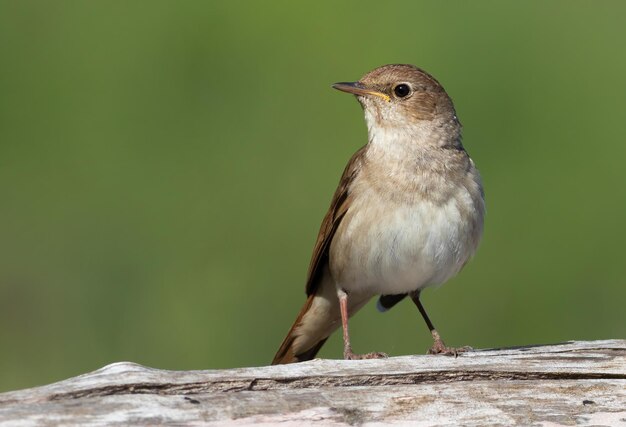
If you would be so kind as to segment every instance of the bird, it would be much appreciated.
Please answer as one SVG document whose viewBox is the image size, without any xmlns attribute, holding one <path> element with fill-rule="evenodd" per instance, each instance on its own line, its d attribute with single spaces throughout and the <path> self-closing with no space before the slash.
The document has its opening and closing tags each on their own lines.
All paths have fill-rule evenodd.
<svg viewBox="0 0 626 427">
<path fill-rule="evenodd" d="M 471 348 L 447 347 L 429 318 L 420 300 L 420 292 L 427 287 L 442 284 L 457 274 L 476 252 L 482 234 L 485 211 L 484 190 L 479 172 L 462 144 L 460 123 L 451 99 L 440 83 L 424 70 L 410 64 L 389 64 L 374 69 L 355 82 L 342 82 L 331 85 L 334 89 L 354 95 L 362 107 L 368 132 L 368 142 L 351 157 L 342 175 L 316 239 L 306 281 L 306 300 L 271 364 L 295 363 L 313 359 L 331 334 L 341 326 L 343 331 L 344 359 L 351 360 L 384 358 L 387 354 L 380 352 L 358 354 L 353 352 L 348 329 L 348 319 L 374 297 L 379 296 L 377 306 L 380 311 L 387 311 L 408 296 L 417 307 L 434 340 L 428 354 L 456 355 Z"/>
</svg>

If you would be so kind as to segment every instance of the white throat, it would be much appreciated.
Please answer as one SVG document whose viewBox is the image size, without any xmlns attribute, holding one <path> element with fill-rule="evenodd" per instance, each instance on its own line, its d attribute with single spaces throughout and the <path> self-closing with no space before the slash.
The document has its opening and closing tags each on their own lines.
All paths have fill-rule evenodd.
<svg viewBox="0 0 626 427">
<path fill-rule="evenodd" d="M 368 132 L 369 141 L 372 146 L 390 152 L 396 152 L 403 156 L 420 153 L 427 149 L 437 148 L 449 145 L 453 142 L 460 141 L 460 126 L 454 117 L 450 120 L 445 121 L 441 119 L 405 121 L 403 117 L 397 117 L 395 112 L 382 112 L 373 106 L 367 106 L 363 109 Z"/>
</svg>

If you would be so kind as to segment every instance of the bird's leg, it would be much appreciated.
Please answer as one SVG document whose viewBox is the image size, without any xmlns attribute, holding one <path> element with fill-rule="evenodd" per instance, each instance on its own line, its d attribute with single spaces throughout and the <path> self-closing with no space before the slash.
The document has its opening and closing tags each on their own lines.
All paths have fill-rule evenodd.
<svg viewBox="0 0 626 427">
<path fill-rule="evenodd" d="M 347 360 L 375 359 L 388 357 L 387 354 L 378 352 L 363 354 L 356 354 L 353 352 L 351 347 L 348 329 L 348 321 L 349 317 L 348 310 L 348 295 L 344 290 L 338 289 L 337 293 L 340 305 L 343 332 L 344 352 L 344 359 Z"/>
<path fill-rule="evenodd" d="M 473 350 L 468 346 L 457 348 L 447 347 L 428 316 L 419 298 L 421 293 L 417 291 L 411 294 L 411 298 L 420 312 L 430 331 L 434 341 L 433 346 L 429 349 L 428 354 L 438 354 L 456 356 L 460 353 Z"/>
</svg>

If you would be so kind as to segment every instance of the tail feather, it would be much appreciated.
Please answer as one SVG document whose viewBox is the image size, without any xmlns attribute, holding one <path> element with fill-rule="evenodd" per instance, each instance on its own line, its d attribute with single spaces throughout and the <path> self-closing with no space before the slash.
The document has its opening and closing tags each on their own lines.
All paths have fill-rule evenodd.
<svg viewBox="0 0 626 427">
<path fill-rule="evenodd" d="M 335 285 L 328 275 L 324 277 L 313 294 L 309 295 L 297 318 L 287 334 L 273 360 L 271 364 L 283 364 L 299 362 L 313 359 L 332 333 L 341 326 L 341 317 Z M 360 309 L 372 296 L 368 294 L 351 295 L 348 301 L 348 310 L 350 316 Z"/>
<path fill-rule="evenodd" d="M 297 331 L 301 328 L 305 314 L 307 313 L 313 304 L 315 296 L 313 293 L 307 299 L 299 314 L 282 343 L 273 360 L 271 365 L 294 363 L 313 359 L 326 341 L 328 337 L 326 337 L 320 340 L 312 347 L 306 350 L 299 352 L 297 352 L 294 341 L 301 335 Z"/>
<path fill-rule="evenodd" d="M 300 325 L 303 317 L 310 307 L 312 303 L 314 295 L 310 295 L 301 310 L 282 343 L 273 360 L 271 365 L 293 363 L 300 361 L 294 353 L 293 344 L 296 337 L 295 332 Z"/>
<path fill-rule="evenodd" d="M 331 334 L 341 325 L 341 318 L 335 286 L 329 276 L 325 275 L 316 288 L 314 293 L 310 294 L 274 358 L 271 364 L 282 364 L 299 362 L 313 359 Z"/>
</svg>

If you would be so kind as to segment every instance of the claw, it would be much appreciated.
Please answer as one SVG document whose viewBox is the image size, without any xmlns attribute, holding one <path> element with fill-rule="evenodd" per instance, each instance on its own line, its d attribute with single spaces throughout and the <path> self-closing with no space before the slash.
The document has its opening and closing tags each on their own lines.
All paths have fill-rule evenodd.
<svg viewBox="0 0 626 427">
<path fill-rule="evenodd" d="M 375 359 L 379 359 L 388 358 L 388 354 L 380 352 L 375 352 L 363 354 L 356 354 L 350 351 L 349 353 L 344 354 L 344 359 L 347 360 L 358 360 Z"/>
<path fill-rule="evenodd" d="M 432 347 L 428 350 L 428 354 L 435 355 L 442 355 L 458 357 L 459 354 L 466 352 L 473 351 L 473 348 L 469 346 L 465 346 L 456 348 L 452 347 L 447 347 L 441 339 L 437 339 L 434 343 Z"/>
</svg>

